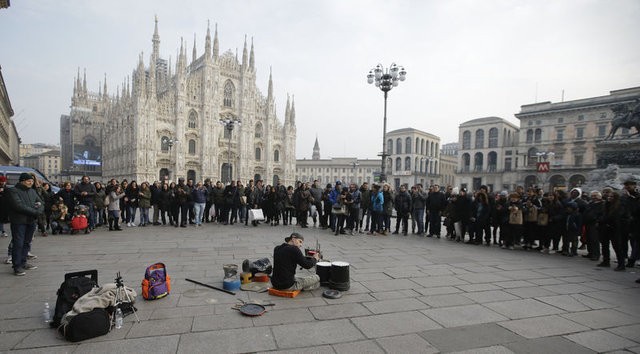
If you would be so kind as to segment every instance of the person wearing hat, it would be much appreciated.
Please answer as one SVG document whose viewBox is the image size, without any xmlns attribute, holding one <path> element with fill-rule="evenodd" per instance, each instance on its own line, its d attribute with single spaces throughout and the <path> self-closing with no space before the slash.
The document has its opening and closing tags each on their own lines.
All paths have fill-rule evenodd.
<svg viewBox="0 0 640 354">
<path fill-rule="evenodd" d="M 19 276 L 26 275 L 25 270 L 30 270 L 37 269 L 37 266 L 27 263 L 27 257 L 30 250 L 32 240 L 36 227 L 36 223 L 38 216 L 44 213 L 44 203 L 37 193 L 35 189 L 32 188 L 35 181 L 32 175 L 28 173 L 22 173 L 19 178 L 19 182 L 15 187 L 7 190 L 9 217 L 11 224 L 12 242 L 13 246 L 12 251 L 12 263 L 14 271 L 14 275 Z"/>
<path fill-rule="evenodd" d="M 296 276 L 296 267 L 300 266 L 306 269 L 314 267 L 320 258 L 317 253 L 310 257 L 305 257 L 303 250 L 304 237 L 300 234 L 295 232 L 285 238 L 285 243 L 274 248 L 274 258 L 273 273 L 271 278 L 271 282 L 274 288 L 280 290 L 310 290 L 317 289 L 320 285 L 320 277 L 316 274 L 311 274 L 307 276 Z"/>
</svg>

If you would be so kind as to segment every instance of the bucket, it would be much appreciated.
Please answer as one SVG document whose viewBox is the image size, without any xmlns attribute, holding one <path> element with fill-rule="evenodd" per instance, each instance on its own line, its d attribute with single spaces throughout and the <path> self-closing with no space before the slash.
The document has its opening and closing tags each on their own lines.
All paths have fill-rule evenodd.
<svg viewBox="0 0 640 354">
<path fill-rule="evenodd" d="M 346 262 L 338 261 L 331 263 L 329 286 L 333 290 L 345 291 L 349 290 L 350 286 L 350 279 L 349 270 L 350 264 Z"/>
<path fill-rule="evenodd" d="M 331 263 L 329 262 L 323 261 L 325 262 L 320 262 L 316 263 L 316 273 L 320 278 L 320 283 L 323 287 L 324 286 L 328 285 L 330 279 Z"/>
</svg>

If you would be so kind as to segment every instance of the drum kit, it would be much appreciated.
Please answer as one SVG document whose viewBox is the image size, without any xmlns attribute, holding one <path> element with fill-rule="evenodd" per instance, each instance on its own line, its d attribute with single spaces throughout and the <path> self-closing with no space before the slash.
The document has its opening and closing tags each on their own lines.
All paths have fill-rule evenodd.
<svg viewBox="0 0 640 354">
<path fill-rule="evenodd" d="M 316 240 L 316 249 L 305 249 L 305 255 L 308 257 L 312 257 L 317 253 L 322 261 L 316 262 L 316 273 L 320 278 L 320 286 L 327 286 L 332 290 L 327 290 L 323 296 L 336 299 L 340 291 L 347 291 L 350 287 L 350 276 L 349 271 L 350 265 L 348 262 L 340 261 L 333 261 L 323 260 L 319 242 Z"/>
</svg>

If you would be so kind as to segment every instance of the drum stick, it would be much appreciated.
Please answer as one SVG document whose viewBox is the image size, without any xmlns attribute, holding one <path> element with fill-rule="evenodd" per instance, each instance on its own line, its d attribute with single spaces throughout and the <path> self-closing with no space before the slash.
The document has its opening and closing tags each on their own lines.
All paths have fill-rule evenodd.
<svg viewBox="0 0 640 354">
<path fill-rule="evenodd" d="M 236 295 L 236 293 L 231 291 L 206 284 L 196 281 L 186 278 L 185 280 L 202 286 L 210 288 L 216 290 L 224 292 L 232 295 Z"/>
</svg>

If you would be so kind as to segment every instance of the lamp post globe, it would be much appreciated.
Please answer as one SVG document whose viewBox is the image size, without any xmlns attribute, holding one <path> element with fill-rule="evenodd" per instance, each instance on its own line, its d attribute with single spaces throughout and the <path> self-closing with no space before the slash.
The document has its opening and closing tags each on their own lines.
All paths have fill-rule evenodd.
<svg viewBox="0 0 640 354">
<path fill-rule="evenodd" d="M 388 93 L 393 87 L 397 87 L 400 81 L 405 81 L 407 72 L 404 67 L 400 66 L 393 62 L 389 68 L 384 68 L 381 63 L 377 65 L 368 72 L 367 77 L 367 83 L 376 85 L 384 94 L 384 104 L 383 127 L 383 141 L 382 152 L 380 155 L 382 159 L 381 165 L 380 182 L 386 182 L 386 159 L 387 155 L 386 140 L 387 110 L 387 101 Z"/>
</svg>

